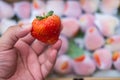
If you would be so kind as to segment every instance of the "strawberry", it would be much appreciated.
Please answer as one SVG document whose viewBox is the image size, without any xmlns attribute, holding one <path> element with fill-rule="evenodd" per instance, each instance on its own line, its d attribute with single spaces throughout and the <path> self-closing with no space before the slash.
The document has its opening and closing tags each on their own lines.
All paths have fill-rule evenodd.
<svg viewBox="0 0 120 80">
<path fill-rule="evenodd" d="M 53 44 L 58 40 L 61 30 L 62 26 L 61 28 L 61 22 L 60 17 L 54 14 L 53 15 L 53 11 L 48 12 L 45 16 L 45 14 L 42 16 L 36 16 L 36 20 L 35 18 L 32 23 L 32 28 L 31 35 L 37 39 L 47 44 Z"/>
</svg>

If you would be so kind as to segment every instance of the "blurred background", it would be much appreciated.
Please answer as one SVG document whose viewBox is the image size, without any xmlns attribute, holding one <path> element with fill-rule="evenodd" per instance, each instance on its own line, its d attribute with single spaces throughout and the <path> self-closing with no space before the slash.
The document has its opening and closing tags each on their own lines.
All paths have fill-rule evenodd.
<svg viewBox="0 0 120 80">
<path fill-rule="evenodd" d="M 31 23 L 33 19 L 37 16 L 43 15 L 45 13 L 51 10 L 53 10 L 55 14 L 59 15 L 61 18 L 63 29 L 59 38 L 63 41 L 62 46 L 59 52 L 58 57 L 53 70 L 49 76 L 50 77 L 78 77 L 76 76 L 85 77 L 120 77 L 120 0 L 0 0 L 0 33 L 1 37 L 2 35 L 6 30 L 9 27 L 16 24 L 24 24 Z"/>
</svg>

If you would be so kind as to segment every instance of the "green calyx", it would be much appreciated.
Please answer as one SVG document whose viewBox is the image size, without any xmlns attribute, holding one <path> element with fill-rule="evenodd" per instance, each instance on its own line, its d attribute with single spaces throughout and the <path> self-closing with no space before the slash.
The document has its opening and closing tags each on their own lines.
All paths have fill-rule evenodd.
<svg viewBox="0 0 120 80">
<path fill-rule="evenodd" d="M 54 11 L 49 11 L 45 16 L 45 14 L 42 16 L 37 16 L 35 17 L 39 20 L 41 20 L 53 15 Z"/>
</svg>

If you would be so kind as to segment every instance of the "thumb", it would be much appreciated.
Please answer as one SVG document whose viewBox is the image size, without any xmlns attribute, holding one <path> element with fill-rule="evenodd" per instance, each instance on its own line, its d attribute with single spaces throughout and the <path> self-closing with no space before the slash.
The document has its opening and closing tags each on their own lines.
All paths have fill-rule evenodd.
<svg viewBox="0 0 120 80">
<path fill-rule="evenodd" d="M 19 25 L 13 26 L 7 29 L 7 30 L 2 36 L 0 39 L 0 50 L 8 50 L 14 47 L 15 43 L 20 39 L 18 38 L 21 38 L 25 36 L 30 32 L 32 28 L 31 24 L 26 24 L 28 25 L 21 25 L 23 26 Z"/>
</svg>

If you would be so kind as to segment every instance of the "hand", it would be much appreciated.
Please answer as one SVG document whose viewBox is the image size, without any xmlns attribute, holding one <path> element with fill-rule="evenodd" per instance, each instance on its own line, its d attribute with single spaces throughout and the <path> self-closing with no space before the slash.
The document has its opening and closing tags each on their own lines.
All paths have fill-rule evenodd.
<svg viewBox="0 0 120 80">
<path fill-rule="evenodd" d="M 30 25 L 25 25 L 21 26 L 19 25 L 15 25 L 17 26 L 10 27 L 3 35 L 0 39 L 0 80 L 44 80 L 44 79 L 50 72 L 55 62 L 58 51 L 61 45 L 61 40 L 59 40 L 53 45 L 49 46 L 33 38 L 30 33 L 32 26 Z"/>
</svg>

